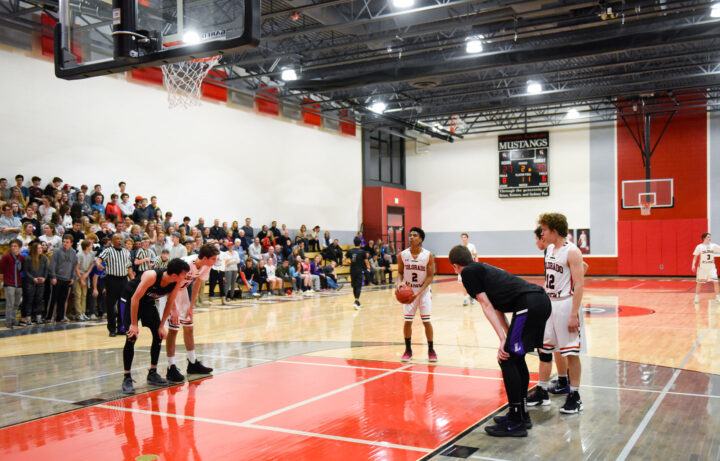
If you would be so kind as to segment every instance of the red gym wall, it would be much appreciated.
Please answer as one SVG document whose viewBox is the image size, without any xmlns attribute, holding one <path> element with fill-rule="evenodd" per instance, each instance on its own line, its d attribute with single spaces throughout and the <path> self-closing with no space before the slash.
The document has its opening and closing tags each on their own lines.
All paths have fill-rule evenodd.
<svg viewBox="0 0 720 461">
<path fill-rule="evenodd" d="M 618 253 L 617 274 L 622 275 L 692 275 L 691 269 L 692 251 L 700 241 L 700 236 L 708 228 L 707 205 L 707 117 L 705 113 L 677 115 L 672 119 L 651 160 L 651 175 L 653 179 L 674 178 L 675 207 L 671 208 L 653 208 L 650 216 L 642 216 L 639 209 L 621 209 L 622 180 L 645 179 L 645 173 L 639 148 L 628 130 L 620 120 L 617 126 L 618 196 Z M 662 117 L 653 121 L 651 129 L 653 145 L 668 117 Z"/>
<path fill-rule="evenodd" d="M 388 187 L 363 187 L 362 204 L 363 212 L 364 236 L 366 241 L 370 239 L 376 240 L 380 237 L 386 239 L 385 235 L 387 231 L 387 206 L 404 207 L 405 223 L 405 230 L 409 229 L 414 226 L 422 227 L 421 210 L 421 193 L 407 190 Z"/>
</svg>

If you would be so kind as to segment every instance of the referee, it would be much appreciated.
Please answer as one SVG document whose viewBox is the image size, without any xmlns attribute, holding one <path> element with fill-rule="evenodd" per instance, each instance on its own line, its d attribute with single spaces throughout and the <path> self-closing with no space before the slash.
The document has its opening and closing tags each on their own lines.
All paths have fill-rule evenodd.
<svg viewBox="0 0 720 461">
<path fill-rule="evenodd" d="M 365 251 L 360 246 L 362 242 L 360 238 L 355 237 L 353 242 L 356 247 L 348 250 L 345 256 L 350 262 L 350 266 L 351 284 L 353 288 L 353 293 L 355 298 L 354 307 L 358 311 L 361 306 L 359 301 L 363 280 L 364 273 L 370 270 L 369 262 Z"/>
<path fill-rule="evenodd" d="M 112 246 L 105 249 L 101 252 L 97 259 L 97 265 L 101 270 L 103 261 L 106 267 L 107 275 L 105 278 L 105 288 L 106 292 L 105 301 L 105 308 L 107 315 L 107 327 L 109 331 L 109 336 L 114 337 L 121 332 L 119 330 L 122 321 L 117 322 L 117 314 L 116 305 L 123 293 L 128 282 L 128 275 L 132 280 L 135 276 L 132 266 L 131 256 L 129 251 L 123 247 L 123 237 L 119 232 L 112 235 Z"/>
</svg>

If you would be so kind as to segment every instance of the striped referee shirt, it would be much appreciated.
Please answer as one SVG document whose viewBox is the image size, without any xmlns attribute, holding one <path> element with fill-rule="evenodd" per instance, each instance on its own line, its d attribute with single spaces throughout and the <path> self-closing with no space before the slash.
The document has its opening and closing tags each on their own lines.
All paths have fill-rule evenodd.
<svg viewBox="0 0 720 461">
<path fill-rule="evenodd" d="M 141 248 L 136 251 L 135 258 L 136 260 L 140 260 L 148 258 L 152 259 L 149 248 L 148 250 Z M 146 262 L 138 265 L 138 271 L 142 272 L 146 271 L 150 269 L 150 262 Z"/>
<path fill-rule="evenodd" d="M 106 263 L 107 275 L 118 277 L 128 277 L 128 269 L 132 267 L 132 264 L 130 252 L 125 248 L 117 249 L 111 246 L 102 251 L 98 257 Z"/>
</svg>

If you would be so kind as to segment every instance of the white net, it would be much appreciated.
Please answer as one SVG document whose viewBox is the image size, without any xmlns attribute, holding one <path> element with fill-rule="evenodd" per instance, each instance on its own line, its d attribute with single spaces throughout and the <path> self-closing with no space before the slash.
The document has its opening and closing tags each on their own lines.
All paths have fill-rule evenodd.
<svg viewBox="0 0 720 461">
<path fill-rule="evenodd" d="M 220 60 L 221 56 L 216 56 L 208 58 L 197 59 L 171 64 L 162 65 L 163 79 L 163 83 L 168 92 L 168 103 L 170 108 L 182 107 L 189 108 L 200 104 L 201 90 L 201 85 L 208 73 Z"/>
</svg>

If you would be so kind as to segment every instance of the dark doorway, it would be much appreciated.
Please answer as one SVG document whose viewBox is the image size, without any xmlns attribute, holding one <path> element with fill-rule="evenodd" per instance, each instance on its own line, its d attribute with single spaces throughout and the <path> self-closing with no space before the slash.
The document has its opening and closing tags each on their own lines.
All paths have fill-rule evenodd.
<svg viewBox="0 0 720 461">
<path fill-rule="evenodd" d="M 405 248 L 405 216 L 403 207 L 387 206 L 387 230 L 386 239 L 389 246 L 394 246 L 396 254 Z"/>
</svg>

